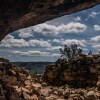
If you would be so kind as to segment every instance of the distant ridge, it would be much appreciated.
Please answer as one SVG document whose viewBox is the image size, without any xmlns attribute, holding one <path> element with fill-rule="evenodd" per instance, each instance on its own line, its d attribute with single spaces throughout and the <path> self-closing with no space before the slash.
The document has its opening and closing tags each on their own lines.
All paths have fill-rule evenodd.
<svg viewBox="0 0 100 100">
<path fill-rule="evenodd" d="M 24 67 L 30 71 L 34 70 L 39 74 L 43 74 L 44 71 L 46 66 L 52 64 L 54 64 L 54 62 L 12 62 L 12 64 L 13 64 L 20 67 Z"/>
</svg>

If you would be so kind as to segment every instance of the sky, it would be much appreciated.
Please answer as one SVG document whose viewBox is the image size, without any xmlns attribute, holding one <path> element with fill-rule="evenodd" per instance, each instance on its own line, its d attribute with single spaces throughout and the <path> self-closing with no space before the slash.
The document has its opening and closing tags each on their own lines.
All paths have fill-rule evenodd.
<svg viewBox="0 0 100 100">
<path fill-rule="evenodd" d="M 55 61 L 60 57 L 60 53 L 59 48 L 62 48 L 65 44 L 69 46 L 70 46 L 71 43 L 81 44 L 80 45 L 83 50 L 83 53 L 87 53 L 91 50 L 94 53 L 98 53 L 99 50 L 100 52 L 100 5 L 98 5 L 94 7 L 87 10 L 85 10 L 58 18 L 46 22 L 38 25 L 29 27 L 27 28 L 21 29 L 11 33 L 8 35 L 1 41 L 0 46 L 0 56 L 8 59 L 13 62 L 19 62 L 17 61 L 27 62 L 31 62 L 29 61 L 36 62 L 51 62 Z"/>
</svg>

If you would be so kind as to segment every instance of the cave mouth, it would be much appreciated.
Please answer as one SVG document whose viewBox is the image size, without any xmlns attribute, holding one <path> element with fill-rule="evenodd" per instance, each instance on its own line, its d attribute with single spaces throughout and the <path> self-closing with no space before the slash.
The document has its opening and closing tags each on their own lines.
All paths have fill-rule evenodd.
<svg viewBox="0 0 100 100">
<path fill-rule="evenodd" d="M 45 22 L 45 23 L 37 25 L 22 29 L 16 31 L 11 33 L 4 38 L 4 40 L 2 40 L 0 45 L 1 49 L 0 51 L 1 55 L 8 59 L 14 64 L 18 66 L 24 67 L 30 71 L 30 73 L 33 73 L 42 74 L 44 78 L 45 74 L 45 72 L 48 67 L 47 68 L 45 67 L 52 64 L 54 65 L 58 58 L 62 58 L 60 57 L 61 55 L 59 49 L 60 48 L 62 48 L 65 44 L 68 46 L 69 46 L 73 43 L 75 43 L 79 45 L 79 47 L 83 49 L 83 54 L 88 54 L 90 51 L 91 50 L 93 54 L 98 54 L 100 49 L 98 45 L 99 45 L 99 36 L 100 38 L 99 31 L 99 23 L 100 14 L 99 9 L 100 5 L 98 5 L 93 8 L 76 13 L 69 15 L 63 16 L 59 18 L 54 19 L 50 21 Z M 64 85 L 67 83 L 70 87 L 79 88 L 92 87 L 96 86 L 98 79 L 96 75 L 95 82 L 93 78 L 93 80 L 89 80 L 89 82 L 86 81 L 88 81 L 87 77 L 85 81 L 81 81 L 77 80 L 72 81 L 66 80 L 68 81 L 60 80 L 58 77 L 53 79 L 50 79 L 50 83 L 49 80 L 49 76 L 47 81 L 46 79 L 45 81 L 53 86 L 59 86 Z M 58 76 L 60 76 L 64 77 L 62 74 Z M 76 77 L 78 77 L 76 76 L 74 77 L 72 77 L 72 79 Z M 91 74 L 91 76 L 95 76 L 93 75 Z M 71 73 L 73 72 L 72 70 Z M 91 22 L 91 26 L 90 24 Z"/>
<path fill-rule="evenodd" d="M 1 51 L 0 52 L 1 55 L 9 59 L 13 62 L 21 62 L 19 61 L 26 62 L 30 62 L 28 61 L 35 62 L 55 62 L 60 56 L 59 48 L 63 47 L 65 44 L 68 45 L 74 42 L 74 43 L 78 43 L 83 48 L 83 52 L 87 54 L 90 50 L 94 53 L 98 53 L 100 49 L 99 44 L 99 36 L 100 38 L 99 31 L 100 31 L 99 28 L 100 27 L 99 22 L 100 13 L 99 12 L 100 5 L 98 5 L 94 7 L 87 10 L 82 11 L 69 15 L 63 16 L 59 18 L 54 19 L 50 21 L 45 22 L 45 23 L 33 26 L 31 26 L 27 28 L 18 30 L 11 33 L 2 40 L 0 44 Z"/>
<path fill-rule="evenodd" d="M 34 12 L 34 7 L 30 13 L 30 8 L 28 11 L 26 6 L 28 5 L 27 1 L 31 1 L 31 0 L 10 0 L 8 5 L 5 7 L 1 6 L 3 9 L 0 10 L 0 28 L 0 33 L 4 33 L 0 35 L 0 77 L 0 82 L 1 94 L 0 99 L 29 99 L 32 97 L 33 100 L 34 95 L 36 99 L 47 99 L 51 94 L 54 98 L 59 99 L 70 99 L 71 96 L 73 96 L 77 99 L 79 98 L 85 99 L 89 99 L 92 97 L 93 100 L 98 98 L 100 98 L 99 92 L 100 88 L 100 77 L 99 79 L 100 74 L 100 32 L 100 5 L 96 6 L 97 2 L 100 3 L 100 0 L 87 0 L 89 1 L 82 0 L 82 4 L 80 3 L 72 3 L 72 6 L 67 4 L 69 9 L 64 9 L 66 8 L 66 4 L 61 4 L 59 7 L 58 2 L 56 7 L 51 6 L 49 10 L 44 10 L 47 12 L 41 11 L 36 9 L 36 12 Z M 68 63 L 72 62 L 72 60 L 64 65 L 60 67 L 55 62 L 59 59 L 63 60 L 60 53 L 59 49 L 63 48 L 66 44 L 69 48 L 72 43 L 77 44 L 83 51 L 82 55 L 78 55 L 79 60 L 76 65 L 72 64 L 67 68 L 66 67 Z M 17 2 L 17 1 L 22 3 L 18 5 L 10 5 L 10 3 Z M 94 6 L 96 7 L 76 13 L 75 12 L 92 7 Z M 74 71 L 73 70 L 73 65 L 77 69 L 77 64 L 80 69 Z M 52 19 L 67 14 L 69 16 L 64 16 L 60 18 Z M 61 1 L 66 1 L 64 0 L 53 0 L 62 3 Z M 99 64 L 95 67 L 95 63 L 97 64 L 98 60 L 99 60 Z M 4 4 L 7 4 L 7 1 L 3 1 Z M 16 13 L 12 10 L 16 11 L 16 7 L 18 8 Z M 78 1 L 80 2 L 81 0 L 72 0 L 73 1 Z M 83 71 L 82 67 L 87 68 Z M 23 7 L 23 1 L 26 3 Z M 47 89 L 47 95 L 44 94 Z M 54 92 L 56 93 L 51 93 L 51 89 Z M 29 27 L 24 29 L 19 28 Z M 42 4 L 38 6 L 43 7 Z M 0 1 L 0 5 L 3 3 Z M 20 7 L 24 8 L 24 13 L 22 8 Z M 17 17 L 21 17 L 18 20 Z M 48 20 L 52 21 L 44 22 Z M 31 26 L 35 24 L 37 26 Z M 90 65 L 84 65 L 85 63 Z M 40 24 L 42 22 L 46 23 Z M 11 9 L 10 11 L 9 4 Z M 65 5 L 63 8 L 62 5 Z M 41 90 L 44 89 L 44 92 Z M 46 7 L 48 8 L 48 4 Z M 42 0 L 38 0 L 39 1 L 39 2 Z M 71 11 L 70 6 L 72 9 Z M 11 33 L 8 35 L 6 34 Z M 40 94 L 44 93 L 43 95 Z M 7 14 L 6 10 L 7 8 Z M 9 14 L 12 13 L 12 15 Z M 33 1 L 37 0 L 32 0 Z M 75 58 L 77 61 L 76 57 Z M 98 58 L 99 55 L 99 59 Z"/>
<path fill-rule="evenodd" d="M 1 34 L 0 35 L 0 41 L 7 35 L 12 32 L 16 31 L 16 30 L 24 28 L 35 25 L 42 23 L 46 21 L 66 15 L 70 15 L 70 14 L 84 10 L 95 6 L 99 4 L 100 2 L 99 0 L 87 0 L 89 1 L 83 0 L 50 0 L 44 1 L 38 0 L 40 1 L 32 0 L 25 0 L 27 1 L 21 0 L 11 0 L 9 1 L 0 1 L 0 19 L 0 33 L 3 33 Z"/>
<path fill-rule="evenodd" d="M 59 18 L 54 19 L 50 21 L 45 22 L 45 23 L 33 26 L 15 31 L 6 36 L 1 42 L 0 45 L 1 50 L 0 51 L 0 55 L 3 57 L 8 59 L 15 64 L 16 64 L 19 66 L 25 67 L 29 70 L 31 71 L 31 70 L 35 69 L 35 71 L 39 74 L 43 74 L 45 70 L 46 65 L 53 64 L 54 64 L 61 55 L 59 49 L 60 48 L 62 48 L 66 43 L 66 45 L 70 45 L 71 43 L 75 43 L 79 44 L 82 49 L 84 54 L 88 54 L 90 51 L 91 50 L 93 54 L 98 53 L 100 49 L 99 46 L 99 36 L 100 38 L 99 31 L 99 21 L 100 15 L 99 11 L 100 5 L 98 5 L 90 9 L 82 11 L 69 15 L 63 16 Z M 34 68 L 33 67 L 32 68 L 33 64 L 35 64 Z M 39 67 L 42 66 L 42 68 Z M 91 26 L 90 24 L 91 22 Z"/>
</svg>

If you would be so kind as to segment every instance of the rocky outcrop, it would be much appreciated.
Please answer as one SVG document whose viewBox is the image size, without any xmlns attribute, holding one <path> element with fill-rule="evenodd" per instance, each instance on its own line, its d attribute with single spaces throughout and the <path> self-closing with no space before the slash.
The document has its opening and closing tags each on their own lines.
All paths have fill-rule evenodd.
<svg viewBox="0 0 100 100">
<path fill-rule="evenodd" d="M 9 62 L 10 61 L 3 58 L 0 58 L 0 100 L 38 100 L 38 97 L 37 96 L 39 95 L 38 90 L 37 92 L 34 88 L 35 86 L 39 87 L 38 86 L 36 83 L 34 87 L 33 81 L 34 82 L 33 78 L 29 75 L 27 70 L 23 68 L 19 67 L 17 67 L 13 65 Z"/>
<path fill-rule="evenodd" d="M 53 86 L 43 81 L 41 76 L 39 75 L 35 75 L 37 76 L 32 77 L 29 75 L 27 70 L 23 68 L 17 67 L 13 65 L 9 62 L 9 60 L 2 58 L 0 58 L 0 100 L 99 100 L 100 98 L 100 81 L 98 81 L 97 86 L 89 88 L 71 88 L 66 84 L 62 86 Z"/>
<path fill-rule="evenodd" d="M 0 41 L 9 33 L 19 29 L 34 25 L 45 22 L 45 21 L 65 15 L 66 15 L 80 11 L 94 6 L 100 3 L 100 0 L 1 0 L 0 3 Z"/>
<path fill-rule="evenodd" d="M 75 57 L 71 59 L 67 62 L 63 60 L 62 60 L 58 62 L 57 60 L 57 64 L 53 65 L 48 65 L 45 70 L 43 78 L 44 78 L 44 80 L 48 82 L 56 85 L 59 84 L 57 85 L 64 83 L 62 84 L 66 84 L 66 83 L 70 85 L 70 86 L 79 87 L 95 86 L 96 86 L 97 83 L 98 87 L 100 86 L 100 81 L 99 83 L 98 79 L 100 76 L 100 55 L 81 55 L 79 56 L 75 56 Z M 97 82 L 98 80 L 98 84 Z"/>
</svg>

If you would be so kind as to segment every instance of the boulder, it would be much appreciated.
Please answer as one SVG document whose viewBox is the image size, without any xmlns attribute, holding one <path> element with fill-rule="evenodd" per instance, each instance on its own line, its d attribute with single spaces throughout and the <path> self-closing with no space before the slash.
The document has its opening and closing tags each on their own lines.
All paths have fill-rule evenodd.
<svg viewBox="0 0 100 100">
<path fill-rule="evenodd" d="M 37 94 L 36 96 L 35 94 L 31 96 L 30 99 L 31 100 L 39 100 Z"/>
<path fill-rule="evenodd" d="M 51 94 L 52 90 L 49 88 L 45 88 L 41 89 L 40 93 L 41 91 L 41 95 L 45 96 L 49 96 Z"/>
<path fill-rule="evenodd" d="M 7 77 L 4 81 L 11 85 L 16 83 L 17 82 L 17 78 L 14 76 L 11 76 Z"/>
<path fill-rule="evenodd" d="M 21 90 L 26 93 L 30 93 L 32 92 L 27 89 L 23 87 L 22 86 Z"/>
<path fill-rule="evenodd" d="M 39 83 L 33 83 L 32 86 L 34 88 L 41 88 L 43 86 Z"/>
<path fill-rule="evenodd" d="M 27 78 L 25 74 L 21 73 L 18 73 L 19 77 L 18 76 L 18 80 L 24 82 L 26 79 Z"/>
<path fill-rule="evenodd" d="M 86 95 L 86 100 L 97 100 L 96 93 L 93 91 L 89 91 Z"/>
<path fill-rule="evenodd" d="M 23 96 L 25 100 L 30 100 L 31 96 L 30 98 L 30 95 L 25 92 L 23 92 Z"/>
<path fill-rule="evenodd" d="M 32 84 L 30 80 L 25 80 L 25 85 L 30 86 Z"/>
<path fill-rule="evenodd" d="M 100 91 L 100 80 L 98 80 L 97 85 L 98 90 Z"/>
</svg>

